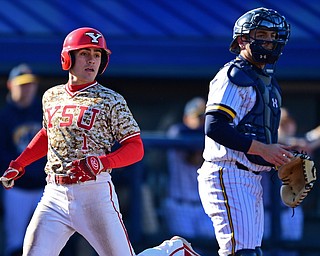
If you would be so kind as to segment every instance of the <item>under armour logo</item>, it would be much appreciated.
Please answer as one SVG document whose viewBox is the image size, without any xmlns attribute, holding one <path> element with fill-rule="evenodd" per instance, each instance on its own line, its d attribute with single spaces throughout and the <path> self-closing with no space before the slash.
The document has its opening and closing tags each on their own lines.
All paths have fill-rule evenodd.
<svg viewBox="0 0 320 256">
<path fill-rule="evenodd" d="M 98 38 L 102 37 L 102 35 L 100 34 L 96 34 L 92 32 L 89 32 L 85 33 L 85 34 L 92 38 L 92 41 L 90 42 L 95 43 L 99 43 Z"/>
<path fill-rule="evenodd" d="M 278 102 L 276 98 L 272 98 L 272 104 L 274 108 L 278 108 Z"/>
<path fill-rule="evenodd" d="M 265 55 L 260 55 L 260 59 L 267 59 L 267 56 Z"/>
</svg>

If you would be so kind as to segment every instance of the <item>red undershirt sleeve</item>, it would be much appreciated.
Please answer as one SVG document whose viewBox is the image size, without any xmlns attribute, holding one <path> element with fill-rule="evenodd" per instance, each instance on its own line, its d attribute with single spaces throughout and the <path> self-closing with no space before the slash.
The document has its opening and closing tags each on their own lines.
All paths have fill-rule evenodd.
<svg viewBox="0 0 320 256">
<path fill-rule="evenodd" d="M 48 139 L 46 131 L 43 127 L 34 137 L 30 142 L 26 148 L 20 155 L 18 158 L 10 163 L 10 167 L 17 169 L 19 169 L 19 167 L 25 167 L 45 156 L 47 155 L 48 147 Z"/>
<path fill-rule="evenodd" d="M 140 135 L 133 136 L 135 137 L 124 140 L 121 144 L 120 148 L 114 152 L 104 156 L 99 157 L 106 168 L 119 168 L 127 166 L 135 163 L 139 161 L 143 158 L 144 152 L 143 144 Z M 46 155 L 48 150 L 48 140 L 46 131 L 43 127 L 35 136 L 25 149 L 20 155 L 17 159 L 11 162 L 10 167 L 17 169 L 21 167 L 25 167 Z"/>
<path fill-rule="evenodd" d="M 129 138 L 125 140 L 121 143 L 121 147 L 112 153 L 102 156 L 99 157 L 102 162 L 102 163 L 106 169 L 119 168 L 127 166 L 135 163 L 139 161 L 143 158 L 144 152 L 143 144 L 140 135 L 136 135 L 136 136 Z"/>
</svg>

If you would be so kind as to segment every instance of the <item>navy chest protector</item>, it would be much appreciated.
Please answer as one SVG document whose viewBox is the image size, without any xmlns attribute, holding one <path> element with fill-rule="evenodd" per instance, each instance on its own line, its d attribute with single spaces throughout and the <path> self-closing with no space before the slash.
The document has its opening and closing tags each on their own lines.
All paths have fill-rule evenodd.
<svg viewBox="0 0 320 256">
<path fill-rule="evenodd" d="M 274 78 L 262 73 L 262 70 L 255 70 L 246 60 L 238 59 L 229 63 L 230 65 L 228 72 L 228 77 L 230 81 L 238 86 L 247 87 L 253 87 L 256 92 L 256 101 L 254 106 L 243 118 L 236 127 L 237 131 L 253 139 L 261 142 L 267 144 L 277 143 L 278 137 L 278 130 L 280 118 L 281 96 L 281 90 L 278 84 Z M 266 161 L 261 156 L 246 154 L 248 160 L 256 164 L 266 166 L 272 166 L 274 165 Z"/>
</svg>

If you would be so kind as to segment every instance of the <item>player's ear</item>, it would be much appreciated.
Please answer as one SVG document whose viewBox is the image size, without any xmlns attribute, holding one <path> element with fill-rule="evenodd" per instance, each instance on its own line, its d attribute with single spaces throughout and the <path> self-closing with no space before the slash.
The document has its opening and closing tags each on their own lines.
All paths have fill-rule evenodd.
<svg viewBox="0 0 320 256">
<path fill-rule="evenodd" d="M 237 42 L 240 48 L 240 50 L 246 49 L 245 48 L 244 42 L 246 41 L 246 38 L 243 38 L 240 36 L 237 37 Z"/>
<path fill-rule="evenodd" d="M 75 61 L 76 60 L 74 51 L 70 51 L 69 53 L 71 62 L 70 70 L 74 65 Z"/>
</svg>

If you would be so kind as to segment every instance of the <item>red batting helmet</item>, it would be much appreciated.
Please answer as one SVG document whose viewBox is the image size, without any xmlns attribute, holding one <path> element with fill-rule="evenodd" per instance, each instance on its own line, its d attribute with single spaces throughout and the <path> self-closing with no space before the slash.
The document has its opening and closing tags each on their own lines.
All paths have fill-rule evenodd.
<svg viewBox="0 0 320 256">
<path fill-rule="evenodd" d="M 86 48 L 95 48 L 102 49 L 101 63 L 99 69 L 98 74 L 102 74 L 105 70 L 108 64 L 109 60 L 109 56 L 111 52 L 107 47 L 105 39 L 101 32 L 93 28 L 87 27 L 82 27 L 84 28 L 79 28 L 69 33 L 66 37 L 63 44 L 63 48 L 61 54 L 61 61 L 63 70 L 68 70 L 72 67 L 73 63 L 72 57 L 70 53 L 71 51 Z"/>
</svg>

